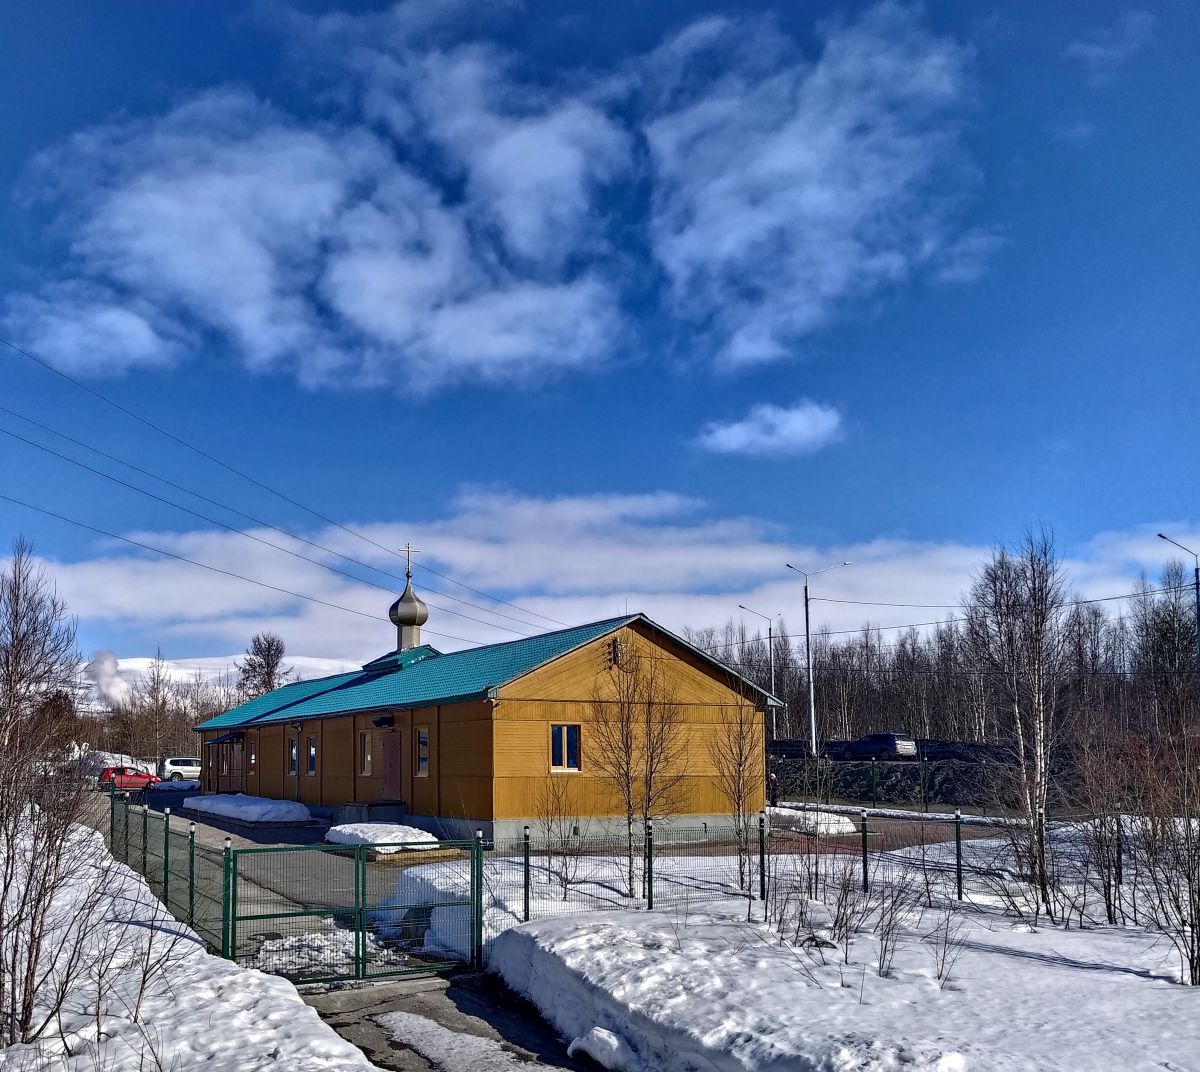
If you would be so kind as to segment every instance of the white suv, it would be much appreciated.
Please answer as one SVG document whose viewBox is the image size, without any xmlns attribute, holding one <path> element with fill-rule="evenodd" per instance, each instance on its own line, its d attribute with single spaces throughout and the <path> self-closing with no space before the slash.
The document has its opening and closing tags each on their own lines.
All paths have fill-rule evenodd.
<svg viewBox="0 0 1200 1072">
<path fill-rule="evenodd" d="M 165 781 L 178 781 L 186 779 L 199 779 L 201 772 L 200 759 L 188 757 L 166 757 L 159 762 L 158 776 Z"/>
</svg>

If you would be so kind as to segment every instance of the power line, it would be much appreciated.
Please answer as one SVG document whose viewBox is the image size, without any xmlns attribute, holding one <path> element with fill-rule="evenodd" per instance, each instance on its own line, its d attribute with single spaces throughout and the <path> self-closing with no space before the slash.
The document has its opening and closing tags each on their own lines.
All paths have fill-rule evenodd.
<svg viewBox="0 0 1200 1072">
<path fill-rule="evenodd" d="M 269 529 L 349 563 L 374 572 L 403 584 L 406 578 L 328 547 L 309 538 L 263 520 L 181 484 L 155 473 L 127 460 L 112 454 L 85 441 L 72 436 L 0 404 L 0 411 L 16 418 L 32 426 L 175 489 L 243 518 L 256 525 Z M 533 624 L 489 607 L 485 607 L 440 590 L 424 586 L 424 592 L 434 594 L 462 605 L 468 606 L 527 627 Z M 5 433 L 80 466 L 83 464 L 30 440 L 26 439 L 11 432 Z M 97 470 L 89 470 L 110 480 L 115 478 Z M 458 613 L 431 603 L 439 610 L 444 609 L 451 614 Z M 142 494 L 153 495 L 141 489 L 132 488 Z M 331 570 L 325 563 L 315 563 Z M 495 628 L 502 628 L 490 623 L 483 623 Z M 214 520 L 213 524 L 222 524 Z M 161 500 L 171 505 L 168 500 Z M 186 510 L 186 506 L 178 508 Z"/>
<path fill-rule="evenodd" d="M 187 563 L 230 578 L 241 581 L 282 594 L 376 621 L 388 621 L 377 615 L 361 611 L 245 576 L 114 533 L 5 494 L 0 493 L 0 499 L 99 535 L 114 539 L 168 558 Z M 433 635 L 470 644 L 479 644 L 474 640 L 431 630 L 425 631 Z"/>
<path fill-rule="evenodd" d="M 4 337 L 0 337 L 0 343 L 136 421 L 259 488 L 364 542 L 398 558 L 398 552 L 372 539 L 283 493 L 115 401 L 107 396 Z M 567 624 L 542 613 L 525 608 L 467 585 L 446 574 L 417 562 L 418 567 L 485 598 L 560 625 Z"/>
<path fill-rule="evenodd" d="M 391 593 L 390 589 L 371 581 L 356 576 L 291 549 L 278 545 L 173 501 L 111 475 L 0 426 L 0 433 L 43 451 L 84 470 L 227 531 L 321 568 L 352 581 Z M 430 604 L 442 612 L 492 628 L 502 629 L 523 636 L 529 636 L 533 634 L 483 620 L 446 607 Z"/>
</svg>

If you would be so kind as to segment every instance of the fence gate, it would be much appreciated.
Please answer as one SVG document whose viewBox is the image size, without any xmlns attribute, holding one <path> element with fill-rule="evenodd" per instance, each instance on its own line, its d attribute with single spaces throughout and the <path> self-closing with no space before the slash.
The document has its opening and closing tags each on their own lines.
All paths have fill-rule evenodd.
<svg viewBox="0 0 1200 1072">
<path fill-rule="evenodd" d="M 464 963 L 478 963 L 481 944 L 479 900 L 482 889 L 481 846 L 472 841 L 429 844 L 332 847 L 328 845 L 240 848 L 228 852 L 222 953 L 238 962 L 300 982 L 325 982 L 376 978 L 437 971 Z"/>
</svg>

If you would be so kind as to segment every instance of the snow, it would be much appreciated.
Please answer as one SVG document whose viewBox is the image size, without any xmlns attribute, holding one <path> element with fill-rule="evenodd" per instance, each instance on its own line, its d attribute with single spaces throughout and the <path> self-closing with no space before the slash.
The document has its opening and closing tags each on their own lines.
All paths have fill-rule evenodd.
<svg viewBox="0 0 1200 1072">
<path fill-rule="evenodd" d="M 263 971 L 287 975 L 297 979 L 339 976 L 353 976 L 356 964 L 355 931 L 337 927 L 332 917 L 322 921 L 323 931 L 301 933 L 263 941 L 253 960 L 253 966 Z M 412 960 L 402 953 L 395 952 L 376 941 L 373 935 L 366 934 L 364 953 L 374 970 L 385 966 L 412 967 Z"/>
<path fill-rule="evenodd" d="M 860 817 L 864 809 L 869 817 L 876 817 L 908 820 L 916 822 L 953 822 L 957 816 L 965 824 L 991 825 L 998 826 L 1025 824 L 1026 820 L 1019 817 L 989 816 L 976 814 L 945 812 L 930 812 L 914 809 L 881 808 L 873 807 L 863 808 L 855 806 L 829 803 L 821 805 L 824 811 Z M 784 808 L 799 810 L 812 809 L 815 805 L 798 802 L 784 802 Z"/>
<path fill-rule="evenodd" d="M 283 822 L 306 823 L 312 819 L 308 810 L 302 803 L 249 796 L 242 794 L 215 794 L 189 798 L 185 807 L 194 811 L 245 822 Z"/>
<path fill-rule="evenodd" d="M 378 854 L 389 854 L 421 847 L 432 843 L 436 844 L 438 839 L 431 833 L 414 827 L 398 824 L 377 822 L 343 824 L 332 827 L 325 835 L 327 841 L 348 845 L 371 845 Z"/>
<path fill-rule="evenodd" d="M 782 827 L 796 832 L 807 833 L 815 833 L 822 836 L 838 836 L 857 833 L 858 827 L 849 816 L 829 811 L 800 808 L 789 806 L 774 806 L 767 809 L 773 827 Z"/>
<path fill-rule="evenodd" d="M 392 1012 L 374 1017 L 375 1022 L 399 1045 L 415 1052 L 436 1068 L 443 1069 L 468 1070 L 472 1072 L 515 1072 L 532 1068 L 529 1061 L 507 1049 L 503 1044 L 488 1038 L 451 1030 L 434 1021 L 419 1015 L 402 1012 Z"/>
<path fill-rule="evenodd" d="M 140 1072 L 153 1067 L 178 1072 L 262 1072 L 283 1068 L 291 1072 L 377 1072 L 363 1054 L 325 1025 L 288 982 L 207 954 L 202 941 L 188 928 L 170 918 L 139 875 L 112 859 L 96 832 L 79 827 L 70 850 L 74 866 L 54 898 L 49 916 L 51 929 L 43 967 L 50 980 L 65 967 L 65 950 L 82 941 L 84 963 L 95 966 L 111 956 L 100 991 L 90 968 L 76 978 L 56 1029 L 36 1042 L 0 1050 L 0 1069 L 24 1072 Z M 153 963 L 139 1007 L 138 994 L 146 961 Z M 18 897 L 15 882 L 4 891 L 6 897 Z"/>
<path fill-rule="evenodd" d="M 530 917 L 534 919 L 567 915 L 587 920 L 593 913 L 621 907 L 637 907 L 646 903 L 642 896 L 625 897 L 626 858 L 611 854 L 566 859 L 536 856 L 531 860 Z M 395 895 L 383 902 L 382 908 L 428 904 L 439 906 L 432 909 L 424 949 L 466 960 L 470 957 L 470 871 L 465 859 L 456 863 L 450 861 L 409 867 L 398 875 Z M 737 897 L 737 862 L 735 856 L 655 857 L 655 903 Z M 483 937 L 485 950 L 498 934 L 521 923 L 524 917 L 524 863 L 522 857 L 484 854 Z M 377 923 L 382 934 L 406 933 L 395 912 L 382 911 Z M 640 854 L 636 865 L 640 884 Z M 562 881 L 569 870 L 569 882 Z"/>
<path fill-rule="evenodd" d="M 946 986 L 937 982 L 928 936 L 938 911 L 910 919 L 889 978 L 876 975 L 878 944 L 868 933 L 857 936 L 847 965 L 836 951 L 809 952 L 782 943 L 764 924 L 747 922 L 745 905 L 662 912 L 616 912 L 538 921 L 505 932 L 494 943 L 490 965 L 512 988 L 532 1000 L 561 1034 L 607 1067 L 633 1072 L 824 1070 L 828 1072 L 1070 1072 L 1111 1069 L 1133 1072 L 1200 1068 L 1200 1019 L 1194 1015 L 1194 991 L 1178 985 L 1170 951 L 1150 933 L 1130 928 L 1071 929 L 1018 926 L 985 909 L 963 914 L 965 946 Z"/>
<path fill-rule="evenodd" d="M 151 765 L 132 756 L 95 749 L 84 746 L 75 746 L 69 761 L 76 763 L 83 772 L 97 776 L 106 768 L 117 766 L 129 767 L 140 771 L 151 772 Z"/>
</svg>

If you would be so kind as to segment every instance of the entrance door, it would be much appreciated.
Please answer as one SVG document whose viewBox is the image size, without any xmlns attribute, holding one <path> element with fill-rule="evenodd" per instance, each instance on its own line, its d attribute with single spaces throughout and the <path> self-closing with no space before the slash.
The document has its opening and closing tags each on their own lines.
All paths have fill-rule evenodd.
<svg viewBox="0 0 1200 1072">
<path fill-rule="evenodd" d="M 386 730 L 383 735 L 383 752 L 384 776 L 383 799 L 390 801 L 398 801 L 402 799 L 401 785 L 402 741 L 402 732 L 394 727 Z"/>
<path fill-rule="evenodd" d="M 242 741 L 236 741 L 230 746 L 232 754 L 230 768 L 230 791 L 236 793 L 244 792 L 244 746 Z"/>
</svg>

